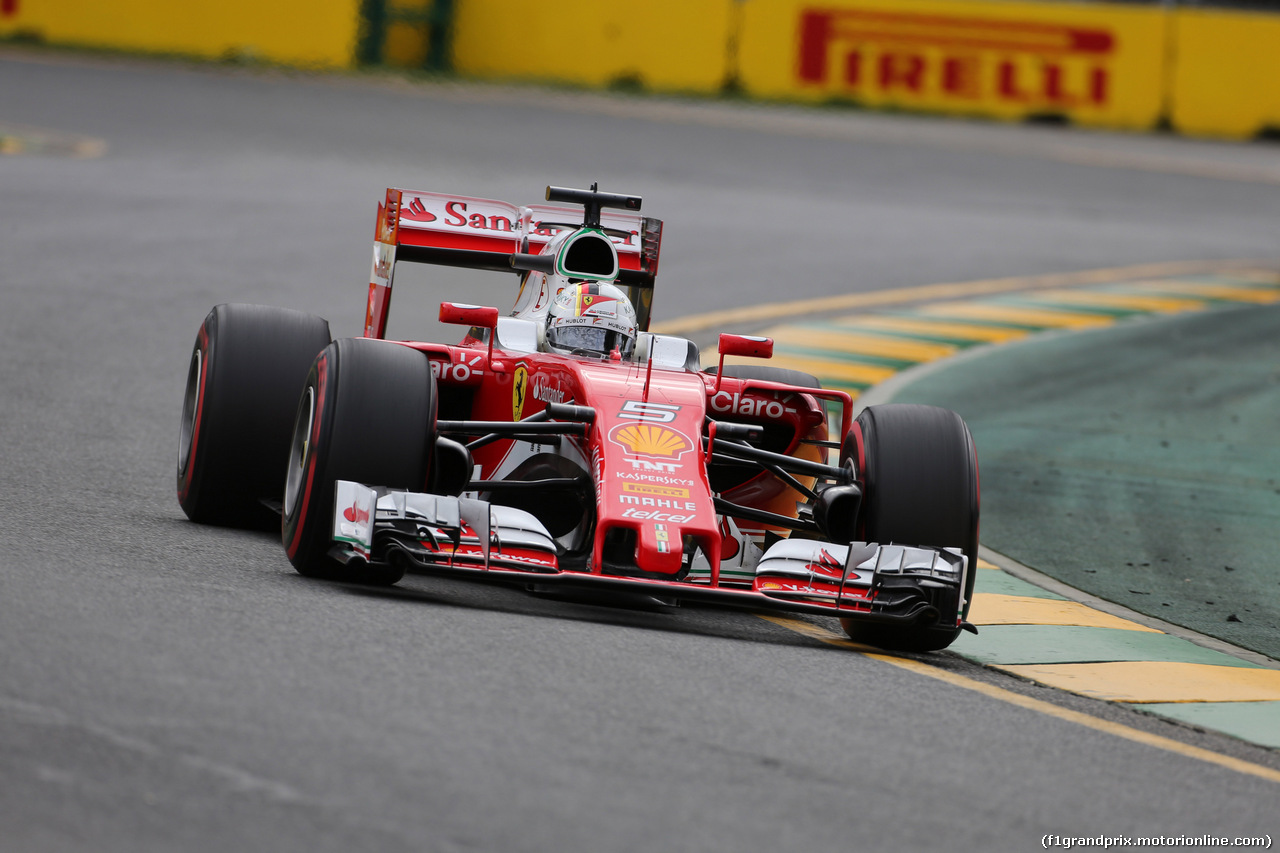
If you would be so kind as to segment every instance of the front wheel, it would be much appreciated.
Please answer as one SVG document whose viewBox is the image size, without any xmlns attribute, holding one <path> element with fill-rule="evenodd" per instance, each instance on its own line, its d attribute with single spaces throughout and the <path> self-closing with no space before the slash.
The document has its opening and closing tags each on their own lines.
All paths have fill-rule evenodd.
<svg viewBox="0 0 1280 853">
<path fill-rule="evenodd" d="M 393 489 L 423 491 L 427 484 L 435 436 L 436 404 L 435 381 L 425 354 L 398 344 L 363 337 L 336 340 L 315 358 L 298 404 L 286 475 L 282 540 L 290 561 L 299 573 L 310 577 L 390 586 L 403 578 L 404 570 L 372 566 L 351 570 L 330 556 L 336 481 L 340 479 Z"/>
<path fill-rule="evenodd" d="M 863 539 L 870 542 L 923 546 L 960 548 L 968 559 L 969 568 L 964 596 L 964 616 L 971 602 L 976 571 L 979 517 L 979 487 L 976 449 L 966 424 L 956 412 L 931 406 L 904 404 L 870 406 L 859 415 L 842 448 L 841 463 L 853 467 L 864 491 L 860 521 Z M 931 651 L 945 648 L 955 640 L 961 630 L 953 624 L 903 627 L 862 623 L 844 618 L 841 624 L 852 640 L 903 651 Z"/>
</svg>

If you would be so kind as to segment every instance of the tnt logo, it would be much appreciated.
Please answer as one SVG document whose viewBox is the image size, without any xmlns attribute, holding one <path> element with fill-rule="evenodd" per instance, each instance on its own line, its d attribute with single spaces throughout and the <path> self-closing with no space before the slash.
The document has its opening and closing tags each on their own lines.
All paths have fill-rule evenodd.
<svg viewBox="0 0 1280 853">
<path fill-rule="evenodd" d="M 959 102 L 996 102 L 1045 109 L 1097 108 L 1108 104 L 1111 86 L 1109 65 L 1116 43 L 1110 31 L 1098 28 L 940 15 L 858 10 L 806 9 L 800 14 L 797 76 L 802 83 L 838 91 Z"/>
</svg>

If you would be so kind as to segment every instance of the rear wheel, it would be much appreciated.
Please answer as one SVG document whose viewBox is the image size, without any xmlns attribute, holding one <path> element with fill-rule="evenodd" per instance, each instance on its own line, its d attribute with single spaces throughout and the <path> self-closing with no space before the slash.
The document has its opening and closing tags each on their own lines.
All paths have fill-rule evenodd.
<svg viewBox="0 0 1280 853">
<path fill-rule="evenodd" d="M 972 598 L 978 547 L 979 489 L 976 453 L 969 430 L 958 413 L 932 406 L 891 404 L 869 407 L 860 414 L 842 449 L 841 462 L 854 467 L 863 486 L 862 534 L 866 541 L 909 545 L 960 548 L 969 560 L 964 612 Z M 960 629 L 951 624 L 907 627 L 870 624 L 841 619 L 845 632 L 854 640 L 886 648 L 910 651 L 930 651 L 944 648 L 956 639 Z"/>
<path fill-rule="evenodd" d="M 426 488 L 433 448 L 436 414 L 435 382 L 427 356 L 406 346 L 373 339 L 351 338 L 335 340 L 316 357 L 298 403 L 287 466 L 282 537 L 289 559 L 299 573 L 311 577 L 383 585 L 397 583 L 404 570 L 369 566 L 351 569 L 329 556 L 336 480 L 342 479 L 374 486 L 419 491 Z"/>
<path fill-rule="evenodd" d="M 200 327 L 190 361 L 180 429 L 176 478 L 178 501 L 192 522 L 268 529 L 280 525 L 279 516 L 261 502 L 265 499 L 278 501 L 298 392 L 317 353 L 330 343 L 328 322 L 316 316 L 284 308 L 244 304 L 223 304 L 213 308 Z"/>
<path fill-rule="evenodd" d="M 776 382 L 802 387 L 821 388 L 819 379 L 813 375 L 797 370 L 764 365 L 744 364 L 732 364 L 724 366 L 723 376 L 732 378 Z M 709 367 L 706 372 L 714 375 L 718 373 L 718 367 Z"/>
</svg>

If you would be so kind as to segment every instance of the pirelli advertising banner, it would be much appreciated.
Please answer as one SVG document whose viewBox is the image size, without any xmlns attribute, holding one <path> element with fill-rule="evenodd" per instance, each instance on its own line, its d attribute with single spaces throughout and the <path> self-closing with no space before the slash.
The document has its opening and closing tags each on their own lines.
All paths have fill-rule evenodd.
<svg viewBox="0 0 1280 853">
<path fill-rule="evenodd" d="M 0 0 L 0 39 L 17 37 L 60 45 L 104 47 L 134 51 L 188 55 L 212 59 L 262 61 L 317 68 L 347 67 L 353 63 L 360 20 L 360 0 L 110 0 Z"/>
<path fill-rule="evenodd" d="M 1231 10 L 1187 9 L 1178 11 L 1174 19 L 1176 48 L 1172 81 L 1172 124 L 1179 132 L 1243 138 L 1267 131 L 1280 133 L 1280 14 L 1253 14 Z"/>
<path fill-rule="evenodd" d="M 1063 117 L 1077 123 L 1132 128 L 1151 128 L 1161 116 L 1165 77 L 1167 18 L 1160 9 L 1096 4 L 1009 2 L 964 2 L 960 0 L 850 0 L 826 2 L 807 0 L 746 0 L 743 7 L 736 71 L 742 88 L 751 96 L 856 103 L 869 107 L 935 111 L 1012 119 L 1036 116 Z"/>
<path fill-rule="evenodd" d="M 506 0 L 455 0 L 453 30 L 453 64 L 460 73 L 480 77 L 511 77 L 572 84 L 663 91 L 717 93 L 723 83 L 725 47 L 734 0 L 642 0 L 635 2 L 588 0 L 558 0 L 521 4 Z"/>
</svg>

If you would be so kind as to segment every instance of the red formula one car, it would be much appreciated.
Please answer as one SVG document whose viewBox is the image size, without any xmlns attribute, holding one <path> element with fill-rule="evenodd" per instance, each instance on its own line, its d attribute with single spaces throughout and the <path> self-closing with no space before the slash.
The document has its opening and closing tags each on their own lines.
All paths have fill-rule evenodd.
<svg viewBox="0 0 1280 853">
<path fill-rule="evenodd" d="M 973 439 L 956 413 L 926 406 L 874 405 L 854 417 L 853 399 L 803 373 L 753 364 L 724 365 L 725 355 L 769 358 L 771 340 L 743 335 L 721 335 L 718 367 L 704 371 L 694 342 L 647 331 L 663 223 L 640 215 L 641 198 L 591 190 L 547 188 L 548 205 L 517 206 L 492 200 L 392 189 L 379 207 L 364 337 L 331 340 L 327 321 L 298 311 L 242 304 L 218 305 L 202 323 L 192 355 L 182 416 L 177 473 L 178 500 L 192 521 L 241 526 L 281 525 L 288 559 L 304 576 L 391 585 L 412 571 L 650 601 L 703 603 L 838 618 L 851 638 L 894 649 L 943 649 L 965 628 L 978 540 L 978 478 Z M 439 318 L 468 329 L 458 345 L 384 340 L 396 263 L 432 263 L 519 274 L 514 311 L 443 302 Z"/>
</svg>

